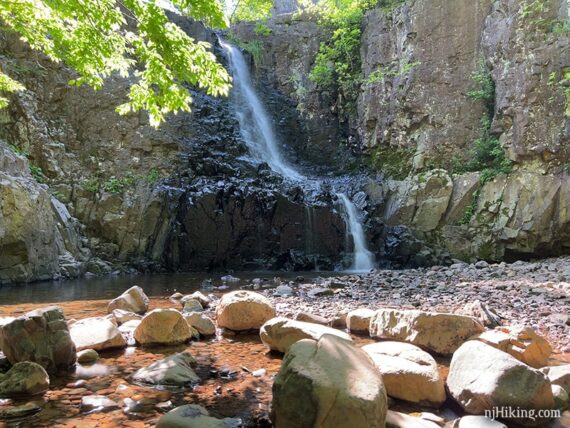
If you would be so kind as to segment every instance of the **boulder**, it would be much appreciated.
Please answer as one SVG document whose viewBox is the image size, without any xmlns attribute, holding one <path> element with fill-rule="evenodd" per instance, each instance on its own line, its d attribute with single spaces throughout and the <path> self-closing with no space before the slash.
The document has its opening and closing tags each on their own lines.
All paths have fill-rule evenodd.
<svg viewBox="0 0 570 428">
<path fill-rule="evenodd" d="M 465 416 L 453 422 L 453 428 L 509 428 L 502 423 L 484 416 Z"/>
<path fill-rule="evenodd" d="M 199 301 L 195 299 L 189 299 L 187 300 L 186 300 L 183 306 L 183 312 L 198 312 L 203 311 L 203 307 Z"/>
<path fill-rule="evenodd" d="M 81 364 L 88 364 L 93 363 L 99 359 L 99 354 L 93 349 L 86 349 L 77 353 L 77 362 Z"/>
<path fill-rule="evenodd" d="M 201 380 L 191 367 L 197 363 L 189 352 L 182 352 L 167 357 L 155 362 L 148 366 L 140 369 L 133 375 L 133 380 L 140 382 L 157 385 L 182 386 L 198 383 Z"/>
<path fill-rule="evenodd" d="M 564 364 L 566 365 L 544 367 L 541 372 L 545 373 L 552 384 L 558 385 L 565 389 L 568 393 L 570 390 L 570 364 Z"/>
<path fill-rule="evenodd" d="M 249 291 L 241 290 L 228 293 L 221 298 L 216 311 L 217 323 L 220 328 L 225 328 L 235 331 L 240 331 L 254 329 L 258 329 L 267 321 L 275 316 L 275 310 L 271 302 L 264 295 Z"/>
<path fill-rule="evenodd" d="M 134 333 L 136 329 L 140 324 L 142 320 L 132 320 L 125 323 L 118 327 L 119 330 L 125 339 L 128 346 L 136 346 L 136 341 L 134 338 Z"/>
<path fill-rule="evenodd" d="M 216 334 L 216 328 L 214 322 L 207 316 L 199 312 L 193 312 L 189 313 L 183 313 L 184 318 L 189 325 L 198 331 L 198 333 L 204 336 L 211 336 Z"/>
<path fill-rule="evenodd" d="M 32 395 L 42 394 L 49 389 L 49 376 L 45 369 L 37 363 L 24 361 L 14 364 L 10 370 L 5 374 L 0 374 L 0 397 L 20 398 Z"/>
<path fill-rule="evenodd" d="M 314 314 L 300 311 L 296 314 L 295 319 L 295 320 L 304 322 L 308 322 L 327 326 L 332 322 L 328 319 L 324 317 Z"/>
<path fill-rule="evenodd" d="M 367 308 L 360 308 L 349 312 L 346 317 L 346 323 L 347 327 L 350 332 L 359 333 L 368 333 L 370 321 L 375 313 L 376 312 L 372 310 Z"/>
<path fill-rule="evenodd" d="M 112 311 L 112 315 L 116 321 L 118 325 L 120 325 L 133 320 L 141 320 L 142 316 L 130 311 L 125 310 L 121 309 L 116 309 Z"/>
<path fill-rule="evenodd" d="M 156 428 L 232 428 L 241 426 L 241 420 L 233 418 L 218 419 L 210 416 L 206 409 L 204 407 L 194 404 L 188 404 L 176 408 L 163 415 L 158 421 Z"/>
<path fill-rule="evenodd" d="M 493 330 L 487 331 L 478 336 L 478 340 L 485 342 L 489 345 L 508 353 L 519 360 L 532 367 L 539 368 L 546 366 L 552 352 L 552 348 L 548 341 L 543 337 L 539 335 L 530 327 L 500 327 Z"/>
<path fill-rule="evenodd" d="M 133 286 L 118 297 L 112 300 L 107 306 L 108 313 L 112 313 L 116 309 L 120 309 L 138 314 L 144 314 L 148 309 L 149 299 L 140 286 Z"/>
<path fill-rule="evenodd" d="M 6 324 L 0 328 L 0 347 L 12 365 L 23 360 L 39 363 L 49 373 L 54 373 L 59 370 L 71 370 L 76 360 L 76 349 L 69 332 L 62 309 L 55 307 L 49 307 L 30 312 Z"/>
<path fill-rule="evenodd" d="M 127 344 L 117 326 L 107 319 L 100 317 L 93 317 L 80 320 L 74 323 L 70 328 L 71 337 L 78 351 L 89 349 L 99 351 L 107 349 L 120 348 L 126 347 Z"/>
<path fill-rule="evenodd" d="M 387 341 L 367 345 L 362 348 L 371 358 L 382 376 L 387 392 L 389 396 L 410 402 L 431 405 L 438 407 L 445 401 L 446 395 L 444 382 L 440 375 L 437 364 L 433 357 L 418 347 L 407 343 Z"/>
<path fill-rule="evenodd" d="M 322 336 L 326 334 L 338 337 L 348 341 L 352 340 L 350 336 L 346 333 L 323 325 L 293 320 L 282 317 L 276 317 L 266 322 L 260 329 L 260 337 L 265 346 L 274 351 L 285 352 L 296 342 L 302 339 L 308 339 L 319 340 Z"/>
<path fill-rule="evenodd" d="M 447 380 L 448 389 L 453 398 L 457 401 L 466 412 L 480 415 L 495 408 L 508 407 L 532 410 L 537 409 L 552 409 L 555 405 L 550 383 L 545 375 L 521 362 L 510 355 L 480 341 L 474 340 L 464 344 L 454 353 L 451 363 Z M 537 419 L 536 424 L 544 422 Z M 528 421 L 530 426 L 533 421 Z M 525 422 L 519 419 L 519 423 Z"/>
<path fill-rule="evenodd" d="M 380 309 L 375 313 L 370 322 L 370 336 L 376 338 L 408 342 L 443 355 L 450 355 L 468 339 L 484 331 L 484 327 L 477 321 L 470 317 L 452 314 L 428 312 L 417 310 Z"/>
<path fill-rule="evenodd" d="M 192 294 L 183 296 L 180 300 L 180 304 L 181 303 L 183 307 L 187 301 L 190 300 L 197 300 L 204 308 L 208 307 L 211 303 L 211 299 L 199 291 L 197 291 L 193 293 Z"/>
<path fill-rule="evenodd" d="M 419 417 L 412 416 L 402 413 L 388 410 L 387 414 L 386 423 L 386 428 L 441 428 L 438 424 L 431 421 L 425 420 Z"/>
<path fill-rule="evenodd" d="M 275 428 L 304 427 L 337 428 L 371 428 L 384 427 L 387 411 L 387 396 L 380 374 L 366 353 L 348 341 L 334 335 L 323 335 L 319 340 L 303 339 L 292 345 L 285 357 L 273 384 L 272 419 Z"/>
<path fill-rule="evenodd" d="M 172 309 L 156 309 L 146 314 L 134 331 L 134 338 L 140 345 L 170 345 L 183 343 L 192 337 L 192 330 L 179 311 Z"/>
</svg>

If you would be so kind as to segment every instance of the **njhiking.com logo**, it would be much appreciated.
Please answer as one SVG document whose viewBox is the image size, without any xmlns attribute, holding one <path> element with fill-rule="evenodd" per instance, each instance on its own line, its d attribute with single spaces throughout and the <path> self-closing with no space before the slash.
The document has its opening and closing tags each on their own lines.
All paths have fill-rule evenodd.
<svg viewBox="0 0 570 428">
<path fill-rule="evenodd" d="M 485 417 L 492 419 L 524 419 L 534 421 L 538 419 L 546 419 L 561 418 L 561 411 L 556 409 L 524 409 L 519 407 L 501 406 L 499 407 L 494 407 L 489 410 L 485 410 Z"/>
</svg>

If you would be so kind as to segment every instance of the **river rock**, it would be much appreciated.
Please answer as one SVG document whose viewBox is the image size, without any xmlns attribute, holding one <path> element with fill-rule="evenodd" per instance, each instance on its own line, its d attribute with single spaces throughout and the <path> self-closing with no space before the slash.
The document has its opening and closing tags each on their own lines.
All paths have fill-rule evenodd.
<svg viewBox="0 0 570 428">
<path fill-rule="evenodd" d="M 492 410 L 493 408 L 508 407 L 526 409 L 551 409 L 555 406 L 550 383 L 545 375 L 521 362 L 510 355 L 480 341 L 474 340 L 464 344 L 454 353 L 451 363 L 447 380 L 448 389 L 453 398 L 459 403 L 466 412 L 473 414 L 484 414 L 485 410 Z M 537 423 L 544 422 L 537 419 Z"/>
<path fill-rule="evenodd" d="M 194 404 L 188 404 L 176 408 L 163 415 L 158 421 L 156 428 L 236 428 L 241 426 L 241 419 L 232 418 L 218 419 L 210 416 L 204 407 Z"/>
<path fill-rule="evenodd" d="M 14 364 L 10 370 L 5 374 L 0 374 L 0 397 L 9 397 L 18 398 L 33 395 L 42 394 L 49 389 L 49 376 L 45 369 L 37 363 L 24 361 Z"/>
<path fill-rule="evenodd" d="M 564 364 L 566 365 L 555 366 L 551 366 L 541 369 L 541 372 L 545 373 L 552 384 L 555 384 L 560 386 L 570 393 L 570 364 Z"/>
<path fill-rule="evenodd" d="M 260 337 L 265 346 L 274 351 L 287 352 L 291 345 L 302 339 L 308 339 L 319 340 L 322 336 L 326 334 L 338 337 L 348 341 L 352 341 L 351 336 L 346 333 L 329 327 L 317 324 L 293 320 L 282 317 L 276 317 L 266 322 L 260 329 Z"/>
<path fill-rule="evenodd" d="M 180 300 L 180 304 L 181 303 L 183 307 L 187 301 L 190 300 L 197 300 L 204 308 L 208 307 L 211 303 L 211 299 L 199 291 L 197 291 L 193 293 L 188 295 L 183 296 Z"/>
<path fill-rule="evenodd" d="M 81 399 L 80 410 L 82 412 L 105 412 L 114 410 L 119 408 L 119 405 L 114 401 L 105 396 L 101 395 L 91 395 L 87 396 L 83 396 Z"/>
<path fill-rule="evenodd" d="M 308 312 L 304 312 L 300 311 L 295 316 L 295 320 L 304 322 L 308 322 L 327 326 L 332 322 L 328 319 L 324 317 L 314 314 Z"/>
<path fill-rule="evenodd" d="M 402 413 L 388 410 L 387 414 L 386 423 L 386 428 L 440 428 L 439 425 L 431 421 L 425 420 L 419 417 L 412 416 Z"/>
<path fill-rule="evenodd" d="M 338 428 L 375 428 L 384 426 L 387 412 L 387 396 L 380 374 L 366 353 L 348 341 L 333 335 L 323 335 L 319 340 L 307 339 L 300 340 L 291 346 L 273 383 L 272 420 L 276 428 L 303 427 Z"/>
<path fill-rule="evenodd" d="M 214 322 L 207 316 L 201 313 L 197 312 L 192 312 L 190 313 L 184 313 L 183 316 L 186 321 L 190 326 L 198 331 L 198 333 L 204 336 L 211 336 L 216 334 L 216 328 Z"/>
<path fill-rule="evenodd" d="M 198 312 L 203 311 L 203 307 L 199 301 L 195 299 L 189 299 L 187 300 L 186 300 L 183 306 L 183 312 Z"/>
<path fill-rule="evenodd" d="M 76 322 L 71 326 L 70 331 L 71 337 L 75 344 L 78 351 L 89 349 L 97 351 L 116 348 L 124 348 L 127 344 L 118 328 L 106 318 L 98 317 L 93 317 L 80 320 Z"/>
<path fill-rule="evenodd" d="M 485 342 L 489 345 L 508 353 L 519 360 L 532 367 L 537 368 L 543 367 L 547 364 L 552 352 L 552 347 L 545 338 L 537 334 L 532 328 L 526 327 L 501 327 L 484 332 L 478 336 L 478 340 Z"/>
<path fill-rule="evenodd" d="M 439 372 L 437 364 L 433 357 L 418 347 L 407 343 L 387 341 L 367 345 L 362 348 L 371 358 L 382 376 L 387 392 L 389 396 L 410 402 L 436 406 L 442 405 L 446 398 L 445 386 Z"/>
<path fill-rule="evenodd" d="M 155 309 L 147 314 L 136 328 L 133 335 L 136 341 L 142 345 L 170 345 L 183 343 L 192 337 L 192 330 L 180 312 L 174 309 Z"/>
<path fill-rule="evenodd" d="M 134 338 L 134 333 L 136 329 L 140 324 L 142 320 L 131 320 L 119 326 L 118 328 L 121 333 L 125 339 L 128 346 L 136 346 L 136 341 Z"/>
<path fill-rule="evenodd" d="M 93 363 L 99 359 L 99 354 L 93 349 L 86 349 L 77 353 L 77 362 L 81 364 L 88 364 Z"/>
<path fill-rule="evenodd" d="M 470 317 L 460 315 L 412 310 L 380 309 L 375 313 L 370 322 L 370 335 L 375 338 L 403 341 L 428 349 L 443 355 L 450 355 L 468 339 L 484 331 L 484 327 L 477 321 Z"/>
<path fill-rule="evenodd" d="M 112 300 L 107 306 L 108 313 L 112 313 L 116 309 L 120 309 L 140 314 L 144 314 L 148 310 L 149 300 L 141 287 L 137 286 L 133 286 L 118 297 Z"/>
<path fill-rule="evenodd" d="M 484 416 L 465 416 L 453 422 L 453 428 L 509 428 L 502 423 Z"/>
<path fill-rule="evenodd" d="M 123 324 L 129 321 L 136 320 L 141 320 L 142 316 L 130 311 L 128 311 L 121 309 L 116 309 L 112 311 L 112 315 L 115 319 L 119 325 Z"/>
<path fill-rule="evenodd" d="M 21 361 L 30 361 L 38 363 L 46 369 L 48 373 L 53 373 L 59 370 L 71 370 L 76 360 L 76 349 L 69 332 L 62 309 L 55 307 L 49 307 L 30 312 L 6 324 L 0 328 L 0 346 L 10 363 L 14 364 Z"/>
<path fill-rule="evenodd" d="M 264 295 L 249 291 L 241 290 L 225 294 L 221 299 L 218 305 L 216 313 L 217 317 L 217 323 L 220 328 L 225 328 L 235 331 L 240 331 L 254 329 L 258 329 L 267 321 L 275 316 L 275 309 L 270 301 Z"/>
<path fill-rule="evenodd" d="M 133 380 L 140 382 L 157 385 L 182 386 L 198 383 L 201 380 L 191 367 L 197 363 L 190 352 L 181 352 L 167 357 L 155 362 L 148 366 L 140 369 L 133 375 Z"/>
<path fill-rule="evenodd" d="M 347 327 L 350 332 L 359 333 L 368 333 L 370 321 L 375 313 L 376 312 L 372 310 L 367 308 L 359 308 L 348 313 L 346 319 L 346 323 Z"/>
</svg>

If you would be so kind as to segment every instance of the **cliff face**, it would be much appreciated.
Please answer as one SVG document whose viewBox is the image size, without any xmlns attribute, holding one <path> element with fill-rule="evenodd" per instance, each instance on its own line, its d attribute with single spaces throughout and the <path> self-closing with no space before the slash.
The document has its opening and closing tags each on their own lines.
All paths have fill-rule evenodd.
<svg viewBox="0 0 570 428">
<path fill-rule="evenodd" d="M 264 38 L 253 33 L 250 26 L 243 24 L 236 28 L 236 34 L 246 40 L 261 39 L 264 47 L 259 69 L 268 77 L 273 86 L 298 102 L 297 108 L 307 123 L 315 121 L 325 124 L 330 134 L 317 136 L 310 144 L 332 153 L 344 137 L 364 152 L 363 161 L 370 159 L 379 175 L 364 186 L 369 199 L 363 207 L 370 213 L 370 237 L 382 248 L 378 231 L 404 227 L 420 240 L 462 259 L 483 258 L 493 260 L 563 253 L 570 247 L 567 213 L 570 207 L 567 197 L 570 131 L 566 74 L 570 67 L 568 2 L 561 0 L 541 1 L 540 10 L 525 0 L 409 0 L 388 14 L 380 8 L 368 11 L 362 25 L 361 54 L 363 78 L 357 113 L 347 124 L 341 123 L 334 109 L 335 100 L 322 93 L 307 79 L 320 42 L 330 37 L 308 18 L 289 14 L 275 17 L 267 23 L 273 32 Z M 479 172 L 461 173 L 461 167 L 468 163 L 475 143 L 485 133 L 486 125 L 489 129 L 488 134 L 499 141 L 506 158 L 513 160 L 513 173 L 488 180 Z M 478 89 L 478 79 L 489 79 L 493 87 L 488 100 L 479 99 L 471 93 Z M 301 42 L 308 41 L 309 49 L 303 50 Z M 370 78 L 376 74 L 384 75 L 381 79 Z"/>
</svg>

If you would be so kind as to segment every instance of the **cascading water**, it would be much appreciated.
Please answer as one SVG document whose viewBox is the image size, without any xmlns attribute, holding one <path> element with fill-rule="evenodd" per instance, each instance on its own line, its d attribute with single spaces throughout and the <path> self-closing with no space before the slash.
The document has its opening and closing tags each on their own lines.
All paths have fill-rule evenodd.
<svg viewBox="0 0 570 428">
<path fill-rule="evenodd" d="M 303 180 L 303 176 L 285 161 L 279 149 L 277 139 L 272 127 L 270 118 L 257 95 L 253 87 L 248 67 L 244 57 L 240 50 L 224 41 L 220 41 L 221 46 L 227 54 L 231 73 L 233 77 L 233 90 L 232 94 L 242 135 L 252 155 L 259 161 L 267 163 L 272 170 L 284 177 L 298 181 Z"/>
<path fill-rule="evenodd" d="M 368 250 L 364 232 L 356 207 L 344 193 L 337 193 L 337 197 L 342 204 L 346 215 L 345 221 L 347 226 L 347 233 L 351 235 L 354 244 L 353 261 L 350 271 L 363 272 L 369 271 L 374 268 L 374 258 L 372 253 Z"/>
</svg>

